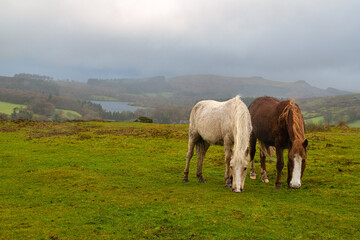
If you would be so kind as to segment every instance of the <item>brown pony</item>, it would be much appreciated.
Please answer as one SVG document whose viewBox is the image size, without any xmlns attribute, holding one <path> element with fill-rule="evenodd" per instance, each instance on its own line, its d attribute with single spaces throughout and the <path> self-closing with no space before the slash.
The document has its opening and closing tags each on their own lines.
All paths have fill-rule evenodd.
<svg viewBox="0 0 360 240">
<path fill-rule="evenodd" d="M 277 165 L 277 176 L 275 184 L 276 189 L 281 189 L 281 174 L 284 164 L 283 153 L 284 149 L 288 149 L 288 175 L 287 182 L 289 188 L 300 188 L 303 174 L 306 165 L 308 141 L 305 137 L 305 127 L 303 118 L 299 106 L 293 102 L 293 99 L 281 102 L 273 97 L 261 97 L 254 100 L 249 107 L 253 128 L 250 138 L 250 147 L 251 169 L 250 178 L 256 179 L 254 164 L 254 157 L 256 150 L 256 142 L 258 138 L 261 145 L 260 159 L 261 157 L 261 173 L 263 182 L 268 182 L 266 171 L 265 159 L 271 151 L 271 146 L 276 147 Z"/>
</svg>

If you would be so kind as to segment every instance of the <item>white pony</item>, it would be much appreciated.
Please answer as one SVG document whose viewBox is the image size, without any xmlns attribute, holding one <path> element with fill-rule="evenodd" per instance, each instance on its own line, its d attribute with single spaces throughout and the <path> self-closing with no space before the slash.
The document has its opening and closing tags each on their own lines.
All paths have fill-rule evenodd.
<svg viewBox="0 0 360 240">
<path fill-rule="evenodd" d="M 197 163 L 197 176 L 200 182 L 205 182 L 202 176 L 202 168 L 203 160 L 210 144 L 217 145 L 223 145 L 225 149 L 225 179 L 226 187 L 232 187 L 233 192 L 242 192 L 244 188 L 244 184 L 249 160 L 248 156 L 249 152 L 249 147 L 248 149 L 250 134 L 252 130 L 251 119 L 247 106 L 241 101 L 239 96 L 224 102 L 219 102 L 211 100 L 206 100 L 198 102 L 193 108 L 190 117 L 188 148 L 183 182 L 188 182 L 189 164 L 194 152 L 194 148 L 195 144 L 198 156 Z M 234 147 L 232 151 L 232 144 Z"/>
</svg>

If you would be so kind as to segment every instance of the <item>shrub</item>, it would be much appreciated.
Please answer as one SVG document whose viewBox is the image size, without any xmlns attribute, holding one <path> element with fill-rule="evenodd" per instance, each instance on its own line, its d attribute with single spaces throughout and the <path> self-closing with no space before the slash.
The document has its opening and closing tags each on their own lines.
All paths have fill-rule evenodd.
<svg viewBox="0 0 360 240">
<path fill-rule="evenodd" d="M 153 123 L 153 120 L 150 118 L 143 116 L 140 117 L 135 120 L 135 122 L 148 123 Z"/>
<path fill-rule="evenodd" d="M 330 125 L 328 124 L 318 124 L 310 122 L 311 123 L 307 123 L 305 126 L 307 132 L 320 132 L 329 131 L 330 129 Z"/>
<path fill-rule="evenodd" d="M 31 120 L 33 117 L 33 113 L 32 113 L 29 111 L 25 109 L 24 110 L 21 106 L 21 108 L 15 108 L 13 109 L 13 113 L 11 115 L 11 119 L 21 119 L 26 120 L 24 119 Z"/>
<path fill-rule="evenodd" d="M 1 113 L 0 114 L 0 120 L 9 120 L 9 116 L 7 114 Z"/>
<path fill-rule="evenodd" d="M 349 128 L 346 122 L 342 120 L 338 122 L 337 127 L 344 130 Z"/>
</svg>

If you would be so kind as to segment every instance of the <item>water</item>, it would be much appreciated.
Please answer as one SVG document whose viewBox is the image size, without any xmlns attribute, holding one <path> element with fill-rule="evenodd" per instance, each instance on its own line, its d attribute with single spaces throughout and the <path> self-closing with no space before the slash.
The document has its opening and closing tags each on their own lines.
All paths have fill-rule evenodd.
<svg viewBox="0 0 360 240">
<path fill-rule="evenodd" d="M 100 104 L 104 110 L 111 112 L 116 112 L 129 111 L 134 112 L 138 109 L 144 109 L 146 108 L 136 106 L 132 106 L 128 105 L 128 102 L 123 102 L 105 101 L 91 101 L 91 102 L 96 104 Z"/>
</svg>

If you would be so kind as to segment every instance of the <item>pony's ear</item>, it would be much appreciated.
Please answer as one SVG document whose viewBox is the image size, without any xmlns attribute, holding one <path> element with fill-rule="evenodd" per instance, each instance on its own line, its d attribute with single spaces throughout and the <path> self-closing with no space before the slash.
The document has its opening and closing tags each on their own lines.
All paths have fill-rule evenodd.
<svg viewBox="0 0 360 240">
<path fill-rule="evenodd" d="M 306 148 L 307 148 L 308 144 L 308 140 L 306 138 L 305 141 L 303 143 L 303 147 Z"/>
</svg>

